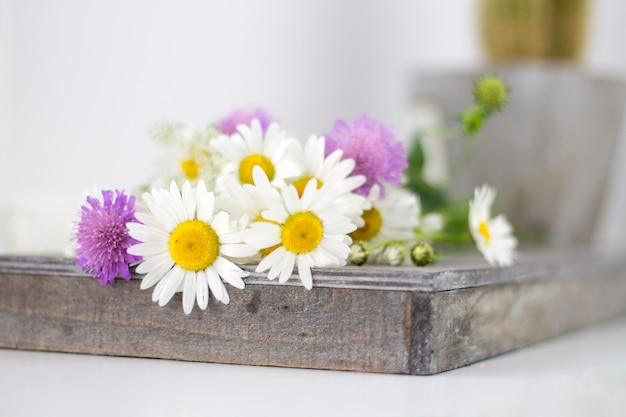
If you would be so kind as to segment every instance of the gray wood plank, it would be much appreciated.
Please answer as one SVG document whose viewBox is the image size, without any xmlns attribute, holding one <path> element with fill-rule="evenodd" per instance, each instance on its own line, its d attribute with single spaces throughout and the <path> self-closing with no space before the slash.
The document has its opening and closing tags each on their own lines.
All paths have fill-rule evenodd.
<svg viewBox="0 0 626 417">
<path fill-rule="evenodd" d="M 245 290 L 230 289 L 231 302 L 228 306 L 212 300 L 205 312 L 196 308 L 188 317 L 182 312 L 180 293 L 162 309 L 151 301 L 151 290 L 141 291 L 139 278 L 103 286 L 77 269 L 71 259 L 0 257 L 0 347 L 9 348 L 226 363 L 405 374 L 431 374 L 466 365 L 619 314 L 626 312 L 626 260 L 528 262 L 513 268 L 476 268 L 463 261 L 422 270 L 414 268 L 341 268 L 314 270 L 315 286 L 310 292 L 298 285 L 278 285 L 255 274 L 248 278 Z"/>
</svg>

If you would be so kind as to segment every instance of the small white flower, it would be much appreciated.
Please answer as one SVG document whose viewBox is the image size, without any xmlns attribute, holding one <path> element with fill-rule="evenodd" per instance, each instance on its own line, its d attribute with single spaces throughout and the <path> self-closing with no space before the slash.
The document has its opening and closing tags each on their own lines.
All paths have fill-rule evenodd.
<svg viewBox="0 0 626 417">
<path fill-rule="evenodd" d="M 477 187 L 474 192 L 474 199 L 469 202 L 469 227 L 472 236 L 478 249 L 489 263 L 493 265 L 506 266 L 513 264 L 515 256 L 515 250 L 517 246 L 517 241 L 513 234 L 512 227 L 503 214 L 491 219 L 491 207 L 495 199 L 496 191 L 491 187 L 485 184 L 481 187 Z"/>
<path fill-rule="evenodd" d="M 255 118 L 249 126 L 241 124 L 237 127 L 238 133 L 231 136 L 221 136 L 211 141 L 211 146 L 225 158 L 226 162 L 224 169 L 225 174 L 233 172 L 237 174 L 239 181 L 244 184 L 253 184 L 252 170 L 254 166 L 260 166 L 267 176 L 272 184 L 279 186 L 284 186 L 286 180 L 299 176 L 299 171 L 293 158 L 292 151 L 295 140 L 287 137 L 286 133 L 275 123 L 270 124 L 264 136 L 260 122 Z"/>
<path fill-rule="evenodd" d="M 129 247 L 128 253 L 143 257 L 142 263 L 137 266 L 136 271 L 141 274 L 145 274 L 141 283 L 141 289 L 146 289 L 156 285 L 152 295 L 153 300 L 163 306 L 169 302 L 176 292 L 183 291 L 183 307 L 186 314 L 191 314 L 195 300 L 202 310 L 207 308 L 209 296 L 209 289 L 218 300 L 226 304 L 231 300 L 221 279 L 238 288 L 244 288 L 242 277 L 249 275 L 227 258 L 244 258 L 255 252 L 242 242 L 240 234 L 230 232 L 228 213 L 221 211 L 216 213 L 214 193 L 207 191 L 204 182 L 200 181 L 196 189 L 192 189 L 189 182 L 184 183 L 181 194 L 174 180 L 169 189 L 153 189 L 151 193 L 144 194 L 144 199 L 149 211 L 136 212 L 136 217 L 141 223 L 128 223 L 129 234 L 141 243 Z"/>
<path fill-rule="evenodd" d="M 419 225 L 420 206 L 418 198 L 407 190 L 392 187 L 386 188 L 386 195 L 385 199 L 380 199 L 380 189 L 376 184 L 371 190 L 368 199 L 372 205 L 372 208 L 363 212 L 364 225 L 349 235 L 354 239 L 367 242 L 371 244 L 388 240 L 407 241 L 413 239 L 414 229 Z"/>
<path fill-rule="evenodd" d="M 350 249 L 351 239 L 346 235 L 357 227 L 348 218 L 338 213 L 334 195 L 327 187 L 317 188 L 316 180 L 312 179 L 307 184 L 300 198 L 295 187 L 291 185 L 283 188 L 279 196 L 270 195 L 267 201 L 269 209 L 262 213 L 263 220 L 252 223 L 251 227 L 244 239 L 249 245 L 259 250 L 266 250 L 265 255 L 256 268 L 257 272 L 268 271 L 268 279 L 279 278 L 279 282 L 284 283 L 289 279 L 296 265 L 300 279 L 306 289 L 312 289 L 311 267 L 320 266 L 338 266 L 345 265 Z"/>
<path fill-rule="evenodd" d="M 177 181 L 177 186 L 181 186 L 186 180 L 194 184 L 201 180 L 212 189 L 216 180 L 222 171 L 224 162 L 221 156 L 210 147 L 210 141 L 218 137 L 220 133 L 215 127 L 176 123 L 158 122 L 151 131 L 152 136 L 157 140 L 167 146 L 167 157 L 161 160 L 159 178 L 153 186 L 160 187 L 168 184 L 173 180 Z"/>
<path fill-rule="evenodd" d="M 343 151 L 338 149 L 325 157 L 325 138 L 312 135 L 306 142 L 303 149 L 298 143 L 295 148 L 297 152 L 297 160 L 301 169 L 301 176 L 292 182 L 301 196 L 304 189 L 310 178 L 316 178 L 319 187 L 324 185 L 336 194 L 338 203 L 342 204 L 345 209 L 344 214 L 350 218 L 357 226 L 363 226 L 362 214 L 363 210 L 370 209 L 371 205 L 366 198 L 353 192 L 365 183 L 366 179 L 364 175 L 349 175 L 354 171 L 355 163 L 352 159 L 342 159 Z"/>
<path fill-rule="evenodd" d="M 242 184 L 238 182 L 234 175 L 227 175 L 221 178 L 218 182 L 218 187 L 223 191 L 216 198 L 216 207 L 229 213 L 232 219 L 238 219 L 232 225 L 231 230 L 246 231 L 252 222 L 264 220 L 262 212 L 268 209 L 267 198 L 280 198 L 279 191 L 274 187 L 270 183 L 261 167 L 254 165 L 253 170 L 254 184 Z M 259 253 L 255 253 L 250 259 L 241 259 L 240 262 L 245 263 L 252 261 L 258 261 L 258 257 Z"/>
<path fill-rule="evenodd" d="M 234 218 L 246 217 L 251 221 L 259 220 L 261 213 L 269 208 L 266 201 L 268 195 L 279 196 L 278 190 L 270 184 L 261 167 L 253 166 L 253 184 L 241 184 L 233 174 L 222 177 L 218 182 L 218 188 L 223 191 L 217 196 L 216 201 L 217 207 L 229 213 Z"/>
</svg>

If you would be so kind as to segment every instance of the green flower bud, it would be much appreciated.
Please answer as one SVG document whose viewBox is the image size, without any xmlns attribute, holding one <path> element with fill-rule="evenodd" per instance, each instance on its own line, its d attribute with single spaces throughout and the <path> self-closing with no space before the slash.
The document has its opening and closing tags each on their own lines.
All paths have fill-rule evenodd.
<svg viewBox="0 0 626 417">
<path fill-rule="evenodd" d="M 508 88 L 502 80 L 496 76 L 483 76 L 475 83 L 474 94 L 476 104 L 482 107 L 489 112 L 494 111 L 499 111 L 506 105 L 507 101 Z"/>
<path fill-rule="evenodd" d="M 420 242 L 413 246 L 410 252 L 410 256 L 413 263 L 417 266 L 425 266 L 433 262 L 434 258 L 434 253 L 433 249 L 430 244 L 424 242 Z"/>
<path fill-rule="evenodd" d="M 355 265 L 362 265 L 366 263 L 369 259 L 369 252 L 365 245 L 363 241 L 357 240 L 352 243 L 350 247 L 350 251 L 348 256 L 348 260 Z"/>
<path fill-rule="evenodd" d="M 463 133 L 470 136 L 479 132 L 482 128 L 485 117 L 486 116 L 485 111 L 481 106 L 472 106 L 464 110 L 460 115 L 460 119 L 462 126 Z"/>
</svg>

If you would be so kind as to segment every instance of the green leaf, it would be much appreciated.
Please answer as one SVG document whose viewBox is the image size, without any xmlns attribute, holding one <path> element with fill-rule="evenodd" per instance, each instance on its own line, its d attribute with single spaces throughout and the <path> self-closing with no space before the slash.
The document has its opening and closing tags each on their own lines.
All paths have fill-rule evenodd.
<svg viewBox="0 0 626 417">
<path fill-rule="evenodd" d="M 419 133 L 415 135 L 408 154 L 408 162 L 409 166 L 405 172 L 405 176 L 407 180 L 404 187 L 419 196 L 422 208 L 424 212 L 436 211 L 443 207 L 447 204 L 447 198 L 444 190 L 428 183 L 423 176 L 423 170 L 425 163 L 425 156 L 422 145 L 422 135 Z"/>
</svg>

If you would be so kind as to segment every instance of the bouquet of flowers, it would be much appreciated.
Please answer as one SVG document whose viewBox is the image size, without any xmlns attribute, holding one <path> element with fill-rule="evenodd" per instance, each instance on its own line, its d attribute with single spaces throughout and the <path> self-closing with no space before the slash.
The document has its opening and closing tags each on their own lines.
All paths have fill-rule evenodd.
<svg viewBox="0 0 626 417">
<path fill-rule="evenodd" d="M 295 271 L 305 289 L 312 289 L 314 268 L 375 263 L 399 265 L 411 262 L 418 266 L 428 265 L 441 255 L 432 248 L 438 242 L 456 240 L 458 232 L 448 228 L 445 192 L 425 182 L 420 175 L 424 156 L 417 139 L 408 155 L 389 127 L 365 115 L 351 122 L 339 119 L 324 136 L 313 135 L 303 142 L 291 136 L 264 111 L 240 111 L 207 126 L 194 126 L 165 122 L 157 123 L 150 134 L 167 149 L 168 156 L 154 182 L 136 197 L 123 190 L 103 190 L 100 198 L 89 196 L 76 223 L 74 239 L 77 265 L 104 284 L 112 283 L 118 277 L 129 280 L 132 270 L 143 275 L 141 289 L 154 287 L 152 298 L 162 306 L 168 303 L 177 292 L 182 292 L 183 309 L 188 315 L 196 303 L 202 310 L 207 308 L 210 294 L 224 304 L 231 300 L 224 282 L 241 290 L 245 285 L 243 278 L 249 274 L 240 265 L 253 264 L 257 273 L 266 273 L 268 279 L 285 283 Z M 490 209 L 496 192 L 486 184 L 477 188 L 464 214 L 465 236 L 471 237 L 489 263 L 506 267 L 513 262 L 517 242 L 504 216 L 491 217 Z M 485 120 L 505 105 L 508 88 L 497 76 L 478 79 L 475 88 L 475 102 L 460 114 L 460 133 L 465 136 L 477 134 Z M 423 210 L 422 199 L 428 195 L 428 211 Z"/>
</svg>

